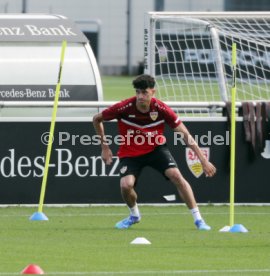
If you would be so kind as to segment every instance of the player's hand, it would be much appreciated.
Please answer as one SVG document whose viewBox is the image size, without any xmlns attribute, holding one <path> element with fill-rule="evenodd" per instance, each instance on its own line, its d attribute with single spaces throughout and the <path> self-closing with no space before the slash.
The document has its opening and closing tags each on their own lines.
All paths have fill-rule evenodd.
<svg viewBox="0 0 270 276">
<path fill-rule="evenodd" d="M 211 162 L 207 161 L 202 163 L 203 170 L 206 176 L 207 177 L 211 177 L 215 175 L 216 173 L 216 169 L 215 167 Z"/>
<path fill-rule="evenodd" d="M 106 148 L 102 149 L 101 157 L 102 159 L 106 165 L 110 165 L 112 162 L 112 156 L 113 158 L 112 151 L 109 149 L 111 148 Z"/>
</svg>

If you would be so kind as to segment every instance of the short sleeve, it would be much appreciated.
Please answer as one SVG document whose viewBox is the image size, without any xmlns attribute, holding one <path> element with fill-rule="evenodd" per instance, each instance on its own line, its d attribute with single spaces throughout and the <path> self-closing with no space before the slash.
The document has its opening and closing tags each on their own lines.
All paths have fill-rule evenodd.
<svg viewBox="0 0 270 276">
<path fill-rule="evenodd" d="M 118 119 L 119 118 L 121 113 L 120 111 L 120 107 L 121 103 L 117 103 L 111 106 L 112 107 L 106 108 L 106 109 L 102 111 L 102 116 L 105 121 L 109 121 L 114 119 Z"/>
<path fill-rule="evenodd" d="M 170 107 L 165 104 L 164 105 L 164 118 L 167 124 L 173 129 L 180 125 L 181 124 L 181 120 L 180 119 L 177 115 Z"/>
</svg>

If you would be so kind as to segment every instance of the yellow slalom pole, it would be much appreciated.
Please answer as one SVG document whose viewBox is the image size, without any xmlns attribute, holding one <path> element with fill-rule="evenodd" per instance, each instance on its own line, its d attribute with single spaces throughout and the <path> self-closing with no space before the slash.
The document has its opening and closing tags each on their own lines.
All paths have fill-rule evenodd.
<svg viewBox="0 0 270 276">
<path fill-rule="evenodd" d="M 48 175 L 48 171 L 50 162 L 51 153 L 53 140 L 55 125 L 57 111 L 58 107 L 58 103 L 60 91 L 62 74 L 62 70 L 64 61 L 65 52 L 67 44 L 67 43 L 68 42 L 64 41 L 62 43 L 61 56 L 59 70 L 57 83 L 54 102 L 52 116 L 50 127 L 49 137 L 47 149 L 45 161 L 44 175 L 43 176 L 41 190 L 39 203 L 38 212 L 42 212 L 43 208 L 44 201 L 47 182 Z"/>
<path fill-rule="evenodd" d="M 231 99 L 231 135 L 230 156 L 230 226 L 231 228 L 234 224 L 234 210 L 235 188 L 235 150 L 236 128 L 235 108 L 236 90 L 236 43 L 233 43 L 232 46 L 232 78 Z"/>
</svg>

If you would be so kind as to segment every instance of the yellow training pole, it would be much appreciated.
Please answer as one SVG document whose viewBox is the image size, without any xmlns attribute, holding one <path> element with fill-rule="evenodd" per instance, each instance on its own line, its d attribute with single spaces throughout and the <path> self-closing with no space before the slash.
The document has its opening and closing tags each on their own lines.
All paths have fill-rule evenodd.
<svg viewBox="0 0 270 276">
<path fill-rule="evenodd" d="M 235 108 L 236 88 L 236 43 L 232 43 L 232 73 L 233 75 L 232 79 L 233 79 L 231 91 L 231 135 L 230 156 L 230 226 L 231 228 L 234 224 L 234 209 L 235 187 L 235 150 L 236 128 Z"/>
<path fill-rule="evenodd" d="M 59 69 L 58 78 L 55 95 L 54 103 L 53 107 L 52 118 L 50 127 L 49 138 L 46 155 L 45 162 L 44 174 L 43 176 L 41 190 L 39 203 L 38 212 L 42 213 L 46 188 L 48 173 L 49 166 L 51 154 L 55 125 L 59 97 L 61 84 L 62 72 L 63 65 L 66 47 L 68 42 L 64 41 L 62 43 L 61 56 Z"/>
</svg>

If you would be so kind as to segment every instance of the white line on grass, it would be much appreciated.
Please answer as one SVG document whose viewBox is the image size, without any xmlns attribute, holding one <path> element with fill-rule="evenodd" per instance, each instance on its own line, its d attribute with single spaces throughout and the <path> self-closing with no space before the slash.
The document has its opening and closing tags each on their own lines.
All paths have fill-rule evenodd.
<svg viewBox="0 0 270 276">
<path fill-rule="evenodd" d="M 62 208 L 69 207 L 83 208 L 88 207 L 120 207 L 127 206 L 123 203 L 114 203 L 116 204 L 108 203 L 104 204 L 96 203 L 90 204 L 92 203 L 87 203 L 85 204 L 44 204 L 44 207 Z M 163 207 L 186 206 L 186 204 L 182 203 L 141 203 L 138 205 L 142 206 L 159 207 Z M 39 204 L 0 204 L 0 208 L 15 207 L 22 207 L 37 208 Z M 253 206 L 270 206 L 270 203 L 236 203 L 233 205 L 238 206 L 244 206 L 248 207 Z M 198 203 L 199 206 L 228 206 L 231 204 L 227 203 Z"/>
<path fill-rule="evenodd" d="M 50 216 L 55 217 L 59 217 L 57 216 L 64 217 L 76 217 L 80 216 L 84 217 L 91 216 L 125 216 L 129 213 L 128 212 L 124 213 L 104 213 L 100 212 L 102 213 L 89 213 L 69 214 L 61 214 L 63 213 L 57 214 L 50 214 Z M 164 216 L 173 215 L 171 216 L 180 215 L 184 215 L 190 216 L 190 213 L 188 212 L 184 213 L 178 212 L 154 213 L 142 212 L 142 215 L 145 216 Z M 270 215 L 270 213 L 268 212 L 255 212 L 257 213 L 249 212 L 235 212 L 236 215 Z M 228 215 L 228 212 L 223 212 L 217 213 L 219 212 L 213 213 L 215 212 L 211 213 L 203 212 L 203 215 L 208 215 L 206 216 L 215 215 Z"/>
<path fill-rule="evenodd" d="M 101 213 L 103 212 L 97 213 L 91 213 L 91 210 L 89 210 L 89 213 L 73 213 L 75 214 L 67 213 L 60 213 L 58 214 L 56 213 L 48 215 L 51 217 L 86 217 L 105 216 L 109 217 L 113 216 L 114 217 L 123 216 L 127 215 L 127 212 L 123 213 Z M 155 213 L 143 212 L 142 215 L 145 216 L 164 216 L 173 215 L 190 216 L 190 213 L 186 212 L 169 212 Z M 269 212 L 235 212 L 236 215 L 250 216 L 251 215 L 258 215 L 269 216 L 270 214 Z M 15 214 L 17 213 L 12 214 L 8 214 L 2 213 L 4 214 L 0 214 L 0 217 L 28 217 L 32 214 Z M 228 212 L 203 212 L 203 214 L 208 216 L 223 215 L 228 215 Z"/>
<path fill-rule="evenodd" d="M 91 272 L 45 272 L 46 275 L 90 275 L 88 276 L 95 275 L 147 275 L 167 275 L 188 274 L 209 274 L 216 273 L 214 274 L 229 273 L 239 273 L 243 274 L 243 273 L 247 274 L 262 273 L 269 273 L 270 269 L 266 268 L 264 269 L 239 269 L 217 270 L 177 270 L 149 271 L 123 271 L 109 272 L 110 271 Z M 19 273 L 0 272 L 0 275 L 19 275 Z"/>
</svg>

